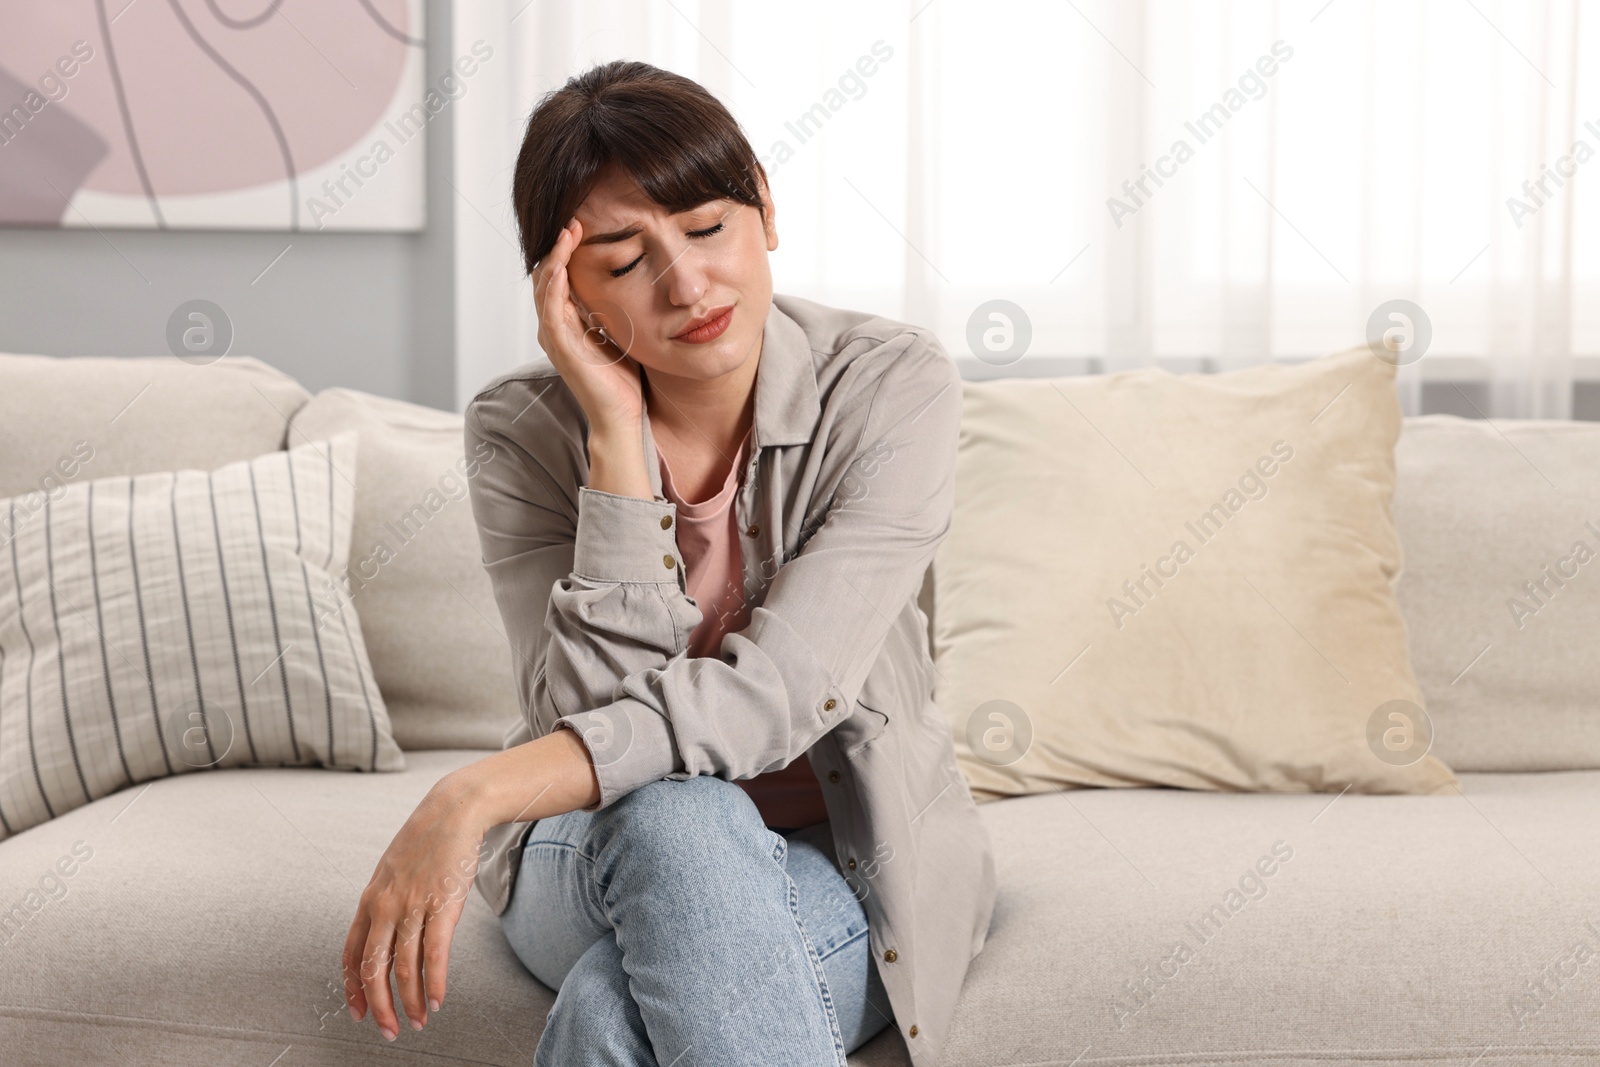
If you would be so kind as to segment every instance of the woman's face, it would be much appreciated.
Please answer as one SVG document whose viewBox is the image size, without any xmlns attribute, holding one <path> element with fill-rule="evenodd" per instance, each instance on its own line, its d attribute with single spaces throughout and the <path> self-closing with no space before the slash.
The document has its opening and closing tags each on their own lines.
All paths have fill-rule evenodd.
<svg viewBox="0 0 1600 1067">
<path fill-rule="evenodd" d="M 767 207 L 765 227 L 758 209 L 727 199 L 714 200 L 678 214 L 670 214 L 646 197 L 635 181 L 615 166 L 605 172 L 575 213 L 582 225 L 582 240 L 567 264 L 571 289 L 591 326 L 603 327 L 616 345 L 648 370 L 699 380 L 715 378 L 739 367 L 752 355 L 766 323 L 773 289 L 767 253 L 778 248 L 771 196 L 763 183 L 762 194 Z M 714 315 L 713 327 L 730 308 L 731 313 L 720 333 L 706 340 L 707 330 L 683 337 L 690 326 Z"/>
</svg>

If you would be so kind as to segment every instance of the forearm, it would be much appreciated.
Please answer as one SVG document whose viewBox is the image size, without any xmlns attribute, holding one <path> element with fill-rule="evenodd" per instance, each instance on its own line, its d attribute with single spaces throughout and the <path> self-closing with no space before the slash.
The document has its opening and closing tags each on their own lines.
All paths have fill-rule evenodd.
<svg viewBox="0 0 1600 1067">
<path fill-rule="evenodd" d="M 600 788 L 587 747 L 573 729 L 560 728 L 532 741 L 499 752 L 452 772 L 446 779 L 448 792 L 468 811 L 473 822 L 485 830 L 498 824 L 530 821 L 589 807 L 600 801 Z"/>
</svg>

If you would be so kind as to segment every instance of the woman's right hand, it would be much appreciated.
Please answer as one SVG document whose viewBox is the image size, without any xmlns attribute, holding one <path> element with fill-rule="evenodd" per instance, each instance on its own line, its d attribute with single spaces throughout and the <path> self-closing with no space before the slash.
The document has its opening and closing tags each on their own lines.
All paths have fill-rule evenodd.
<svg viewBox="0 0 1600 1067">
<path fill-rule="evenodd" d="M 567 265 L 582 236 L 582 225 L 575 217 L 562 231 L 552 250 L 536 265 L 533 274 L 536 308 L 539 319 L 538 341 L 588 416 L 591 432 L 609 436 L 635 433 L 644 414 L 639 364 L 619 347 L 614 338 L 602 337 L 602 321 L 579 303 L 570 286 Z M 609 322 L 610 331 L 623 330 L 625 343 L 632 343 L 632 323 Z"/>
</svg>

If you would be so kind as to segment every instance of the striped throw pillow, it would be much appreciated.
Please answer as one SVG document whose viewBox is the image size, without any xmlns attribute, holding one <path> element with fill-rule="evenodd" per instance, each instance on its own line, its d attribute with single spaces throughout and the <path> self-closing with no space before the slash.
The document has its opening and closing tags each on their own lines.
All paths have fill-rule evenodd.
<svg viewBox="0 0 1600 1067">
<path fill-rule="evenodd" d="M 0 837 L 9 836 L 131 785 L 193 770 L 240 766 L 309 766 L 393 772 L 404 768 L 346 588 L 341 583 L 351 542 L 357 434 L 347 430 L 329 438 L 220 467 L 95 479 L 0 501 Z"/>
</svg>

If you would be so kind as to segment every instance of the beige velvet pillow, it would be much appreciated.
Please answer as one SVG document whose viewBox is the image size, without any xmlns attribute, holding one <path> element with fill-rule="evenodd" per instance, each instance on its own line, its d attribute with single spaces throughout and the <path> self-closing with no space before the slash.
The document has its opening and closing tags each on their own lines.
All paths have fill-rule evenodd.
<svg viewBox="0 0 1600 1067">
<path fill-rule="evenodd" d="M 1432 739 L 1394 590 L 1402 555 L 1391 514 L 1395 443 L 1402 425 L 1392 367 L 1362 348 L 1295 365 L 1264 365 L 1227 373 L 1178 376 L 1152 368 L 1104 376 L 966 382 L 953 527 L 934 560 L 935 699 L 950 719 L 960 762 L 978 800 L 1082 786 L 1168 786 L 1210 790 L 1423 793 L 1453 791 L 1455 775 L 1428 751 Z"/>
</svg>

